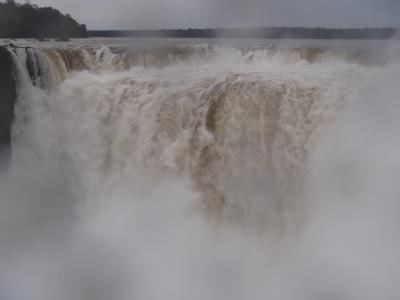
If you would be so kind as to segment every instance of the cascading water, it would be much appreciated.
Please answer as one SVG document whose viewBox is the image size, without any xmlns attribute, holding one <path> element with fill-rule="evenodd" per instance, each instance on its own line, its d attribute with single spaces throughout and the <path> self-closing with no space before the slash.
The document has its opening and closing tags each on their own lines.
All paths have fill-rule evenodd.
<svg viewBox="0 0 400 300">
<path fill-rule="evenodd" d="M 366 299 L 378 299 L 376 295 L 360 293 L 358 287 L 332 282 L 340 278 L 327 267 L 328 279 L 318 278 L 319 264 L 311 258 L 326 259 L 323 246 L 314 246 L 314 237 L 326 231 L 318 231 L 321 204 L 325 209 L 324 184 L 332 179 L 317 168 L 330 160 L 326 157 L 330 150 L 319 146 L 343 110 L 365 96 L 363 92 L 375 78 L 398 70 L 381 64 L 363 64 L 352 56 L 313 48 L 282 51 L 271 48 L 227 48 L 200 44 L 136 51 L 109 48 L 39 49 L 27 48 L 9 49 L 14 61 L 17 84 L 16 118 L 12 130 L 12 160 L 10 181 L 25 187 L 15 197 L 42 211 L 40 224 L 36 224 L 36 216 L 23 216 L 26 227 L 54 228 L 56 233 L 40 233 L 40 238 L 68 235 L 61 228 L 74 228 L 65 246 L 67 254 L 48 258 L 40 257 L 41 269 L 65 269 L 60 280 L 41 275 L 45 285 L 62 299 L 108 299 L 116 297 L 134 299 L 242 299 L 265 297 L 280 299 L 321 299 L 325 297 L 362 297 Z M 60 267 L 50 268 L 61 257 L 71 263 L 72 268 Z M 101 256 L 88 263 L 86 251 Z M 115 263 L 105 267 L 109 254 Z M 343 142 L 332 134 L 331 143 Z M 67 274 L 82 274 L 76 281 Z M 122 269 L 130 274 L 120 275 L 119 262 Z M 86 289 L 93 291 L 94 295 L 84 295 Z M 376 289 L 381 296 L 383 285 Z M 105 281 L 111 288 L 101 287 Z M 390 291 L 397 291 L 390 282 Z M 305 271 L 311 275 L 300 278 Z M 79 259 L 85 260 L 81 269 Z M 328 147 L 341 149 L 337 144 Z"/>
<path fill-rule="evenodd" d="M 187 62 L 173 63 L 163 68 L 135 66 L 125 71 L 110 70 L 111 65 L 119 70 L 120 60 L 132 61 L 104 48 L 91 55 L 87 51 L 56 50 L 41 51 L 30 49 L 17 49 L 15 62 L 21 65 L 21 78 L 31 78 L 32 84 L 25 83 L 27 89 L 37 89 L 20 98 L 15 129 L 15 143 L 25 143 L 14 150 L 17 157 L 19 147 L 25 152 L 29 149 L 44 159 L 65 160 L 71 162 L 72 177 L 78 177 L 87 198 L 96 201 L 96 197 L 105 197 L 119 181 L 138 169 L 153 173 L 178 175 L 188 179 L 192 188 L 202 194 L 204 208 L 210 213 L 237 222 L 241 220 L 252 223 L 261 229 L 292 222 L 303 205 L 301 187 L 307 172 L 306 161 L 315 138 L 336 112 L 341 109 L 359 83 L 363 67 L 343 65 L 309 64 L 302 62 L 284 64 L 282 58 L 249 62 L 247 58 L 228 51 L 204 56 L 203 64 L 189 58 Z M 171 62 L 191 51 L 178 49 L 161 57 Z M 195 58 L 211 51 L 207 45 L 190 49 Z M 75 73 L 62 82 L 69 70 L 78 70 L 85 67 L 96 71 Z M 146 64 L 152 59 L 142 58 L 142 64 Z M 159 59 L 153 59 L 154 64 L 159 66 Z M 247 199 L 251 190 L 253 199 Z"/>
</svg>

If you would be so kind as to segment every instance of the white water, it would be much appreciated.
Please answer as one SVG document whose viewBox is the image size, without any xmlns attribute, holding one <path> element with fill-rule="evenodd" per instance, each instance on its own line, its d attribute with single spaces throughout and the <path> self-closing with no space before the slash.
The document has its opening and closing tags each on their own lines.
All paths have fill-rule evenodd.
<svg viewBox="0 0 400 300">
<path fill-rule="evenodd" d="M 10 225 L 5 232 L 12 236 L 10 245 L 17 243 L 16 264 L 9 261 L 11 290 L 23 299 L 312 299 L 393 299 L 400 294 L 396 282 L 400 272 L 397 231 L 398 226 L 397 153 L 397 79 L 400 69 L 397 63 L 384 67 L 362 66 L 331 56 L 324 56 L 316 63 L 311 63 L 294 53 L 245 52 L 227 48 L 214 50 L 204 45 L 188 52 L 174 50 L 170 55 L 136 55 L 122 58 L 104 48 L 95 53 L 84 51 L 72 60 L 60 59 L 59 51 L 50 55 L 38 51 L 43 84 L 32 85 L 24 61 L 23 49 L 14 56 L 19 68 L 17 116 L 13 134 L 13 163 L 2 193 Z"/>
</svg>

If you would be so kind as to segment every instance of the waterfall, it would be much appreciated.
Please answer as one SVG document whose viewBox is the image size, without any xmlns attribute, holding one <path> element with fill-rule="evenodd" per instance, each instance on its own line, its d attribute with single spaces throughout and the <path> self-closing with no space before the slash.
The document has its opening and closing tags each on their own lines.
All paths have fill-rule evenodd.
<svg viewBox="0 0 400 300">
<path fill-rule="evenodd" d="M 267 298 L 280 300 L 357 299 L 369 300 L 394 299 L 400 292 L 397 282 L 400 273 L 398 228 L 398 126 L 398 60 L 375 60 L 365 53 L 341 52 L 323 48 L 230 47 L 207 44 L 179 44 L 145 49 L 131 49 L 120 47 L 28 48 L 8 47 L 6 67 L 0 62 L 0 90 L 6 90 L 15 115 L 0 131 L 11 146 L 11 161 L 9 169 L 0 174 L 0 286 L 5 273 L 19 298 L 54 300 L 167 299 L 224 299 L 235 300 Z M 9 106 L 7 116 L 13 115 Z"/>
<path fill-rule="evenodd" d="M 144 56 L 102 48 L 95 52 L 82 49 L 60 49 L 40 50 L 29 48 L 15 49 L 14 54 L 16 64 L 20 65 L 20 81 L 28 81 L 19 93 L 18 112 L 14 128 L 15 158 L 20 161 L 18 151 L 34 153 L 42 160 L 69 161 L 66 177 L 77 178 L 84 192 L 82 197 L 94 202 L 109 195 L 117 185 L 139 169 L 161 177 L 170 174 L 184 178 L 190 188 L 202 195 L 201 207 L 211 216 L 263 230 L 267 228 L 286 230 L 287 226 L 298 227 L 306 212 L 303 193 L 308 170 L 307 161 L 314 144 L 324 129 L 357 91 L 365 72 L 365 67 L 344 62 L 335 64 L 330 62 L 310 63 L 311 54 L 293 59 L 293 53 L 261 56 L 249 61 L 249 52 L 242 49 L 213 49 L 206 45 L 154 51 Z"/>
</svg>

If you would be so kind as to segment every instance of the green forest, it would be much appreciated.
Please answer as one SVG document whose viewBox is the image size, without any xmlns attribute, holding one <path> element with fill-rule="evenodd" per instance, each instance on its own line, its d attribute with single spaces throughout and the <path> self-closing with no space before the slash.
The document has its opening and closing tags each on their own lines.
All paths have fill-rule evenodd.
<svg viewBox="0 0 400 300">
<path fill-rule="evenodd" d="M 28 3 L 21 4 L 17 3 L 13 0 L 8 0 L 4 2 L 0 2 L 0 38 L 36 38 L 40 39 L 49 38 L 64 39 L 82 37 L 87 37 L 87 32 L 86 25 L 80 24 L 69 15 L 65 15 L 56 9 L 49 7 L 41 7 Z"/>
</svg>

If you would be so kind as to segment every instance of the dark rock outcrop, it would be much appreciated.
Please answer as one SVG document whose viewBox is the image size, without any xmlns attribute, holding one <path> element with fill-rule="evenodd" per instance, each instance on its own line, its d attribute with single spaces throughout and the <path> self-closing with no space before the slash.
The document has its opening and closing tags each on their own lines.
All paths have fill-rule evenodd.
<svg viewBox="0 0 400 300">
<path fill-rule="evenodd" d="M 9 159 L 10 152 L 11 134 L 11 130 L 14 119 L 14 107 L 16 100 L 16 84 L 14 76 L 14 66 L 12 58 L 8 50 L 4 47 L 0 47 L 0 165 Z"/>
</svg>

